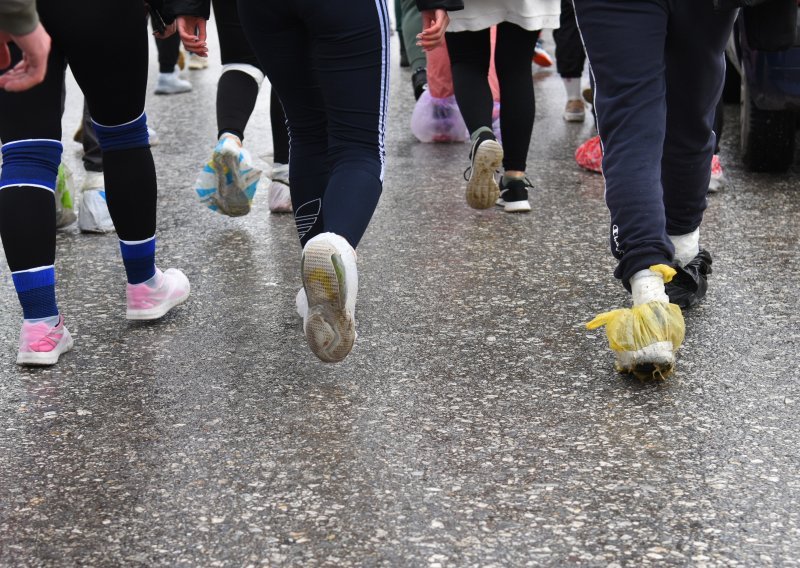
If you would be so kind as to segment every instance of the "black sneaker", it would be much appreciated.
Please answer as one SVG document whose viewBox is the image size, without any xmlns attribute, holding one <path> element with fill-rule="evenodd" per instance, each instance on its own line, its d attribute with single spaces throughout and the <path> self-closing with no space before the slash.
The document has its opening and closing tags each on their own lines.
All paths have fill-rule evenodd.
<svg viewBox="0 0 800 568">
<path fill-rule="evenodd" d="M 528 200 L 528 188 L 533 188 L 531 181 L 527 178 L 512 179 L 506 186 L 503 182 L 503 178 L 501 178 L 499 186 L 500 192 L 500 196 L 496 202 L 496 206 L 503 207 L 506 212 L 527 212 L 531 211 L 531 206 Z"/>
<path fill-rule="evenodd" d="M 683 309 L 691 308 L 705 297 L 707 289 L 707 276 L 712 273 L 712 258 L 708 251 L 701 249 L 694 259 L 685 266 L 674 266 L 677 273 L 670 282 L 664 286 L 671 303 L 676 304 Z"/>
<path fill-rule="evenodd" d="M 423 93 L 428 87 L 427 77 L 427 73 L 425 68 L 420 67 L 415 70 L 411 78 L 415 99 L 419 100 Z"/>
</svg>

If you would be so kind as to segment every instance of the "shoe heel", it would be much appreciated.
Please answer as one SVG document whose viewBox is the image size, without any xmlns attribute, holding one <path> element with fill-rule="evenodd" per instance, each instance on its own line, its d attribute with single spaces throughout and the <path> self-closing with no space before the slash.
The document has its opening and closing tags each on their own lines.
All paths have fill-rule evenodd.
<svg viewBox="0 0 800 568">
<path fill-rule="evenodd" d="M 307 248 L 303 257 L 302 268 L 303 282 L 308 300 L 308 313 L 304 328 L 306 339 L 310 349 L 321 360 L 327 362 L 340 362 L 351 352 L 355 339 L 355 321 L 346 308 L 347 291 L 343 263 L 335 248 L 325 243 L 315 243 Z"/>
<path fill-rule="evenodd" d="M 503 155 L 503 150 L 499 143 L 493 140 L 487 140 L 478 146 L 474 160 L 474 170 L 467 184 L 466 199 L 469 206 L 476 209 L 484 209 L 491 208 L 496 202 L 500 195 L 500 191 L 494 175 L 502 163 Z"/>
<path fill-rule="evenodd" d="M 239 169 L 238 157 L 231 154 L 215 153 L 213 161 L 215 171 L 216 169 L 218 195 L 215 199 L 217 205 L 226 215 L 234 217 L 247 215 L 250 211 L 251 206 L 243 187 Z M 233 183 L 228 183 L 227 177 L 229 172 Z"/>
</svg>

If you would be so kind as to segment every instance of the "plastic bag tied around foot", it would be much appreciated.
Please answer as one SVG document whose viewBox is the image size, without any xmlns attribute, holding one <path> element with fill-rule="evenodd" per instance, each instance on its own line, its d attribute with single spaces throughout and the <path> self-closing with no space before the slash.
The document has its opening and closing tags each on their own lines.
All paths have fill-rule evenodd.
<svg viewBox="0 0 800 568">
<path fill-rule="evenodd" d="M 622 371 L 636 371 L 635 367 L 640 364 L 659 363 L 648 359 L 648 348 L 657 344 L 671 344 L 672 353 L 676 352 L 682 343 L 685 335 L 685 323 L 679 306 L 657 301 L 652 301 L 629 309 L 619 309 L 599 314 L 585 326 L 590 330 L 605 326 L 610 348 L 618 355 L 618 369 Z M 664 276 L 665 283 L 670 281 L 676 273 L 674 269 L 665 265 L 654 265 L 649 269 Z M 622 360 L 631 361 L 630 369 L 627 364 L 619 365 Z M 636 357 L 640 352 L 642 357 Z"/>
</svg>

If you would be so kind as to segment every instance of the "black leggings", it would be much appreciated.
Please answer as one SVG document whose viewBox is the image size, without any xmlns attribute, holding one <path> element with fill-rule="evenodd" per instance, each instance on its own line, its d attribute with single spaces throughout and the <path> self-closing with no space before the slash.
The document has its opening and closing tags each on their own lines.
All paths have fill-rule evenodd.
<svg viewBox="0 0 800 568">
<path fill-rule="evenodd" d="M 504 22 L 498 25 L 494 61 L 501 93 L 500 124 L 505 156 L 503 162 L 504 169 L 524 171 L 535 118 L 535 104 L 531 66 L 531 60 L 540 31 L 528 31 L 514 24 Z M 488 81 L 490 58 L 490 29 L 475 32 L 446 32 L 447 48 L 450 56 L 455 94 L 458 106 L 471 134 L 483 126 L 491 129 L 493 104 L 492 94 Z"/>
<path fill-rule="evenodd" d="M 22 93 L 11 93 L 0 90 L 0 139 L 4 144 L 20 140 L 61 140 L 61 114 L 64 77 L 67 61 L 84 95 L 94 121 L 104 126 L 115 126 L 133 122 L 143 114 L 147 81 L 149 36 L 141 0 L 37 0 L 39 17 L 53 40 L 44 83 Z M 155 234 L 157 193 L 155 170 L 149 147 L 145 143 L 137 147 L 104 152 L 106 194 L 109 209 L 120 239 L 134 241 L 150 238 Z M 18 185 L 0 190 L 0 233 L 13 271 L 44 265 L 40 259 L 54 257 L 55 227 L 50 209 L 55 207 L 52 194 L 36 186 Z M 109 45 L 125 46 L 126 65 L 119 65 L 119 50 L 108 49 Z M 26 231 L 41 236 L 31 241 L 26 239 Z M 48 199 L 37 199 L 38 192 L 47 192 Z"/>
<path fill-rule="evenodd" d="M 382 190 L 385 129 L 388 89 L 389 45 L 388 11 L 384 0 L 240 0 L 239 5 L 244 29 L 268 77 L 283 103 L 291 133 L 290 185 L 295 219 L 301 244 L 323 231 L 341 235 L 355 247 L 366 230 Z"/>
<path fill-rule="evenodd" d="M 180 36 L 176 33 L 165 39 L 155 39 L 158 54 L 159 68 L 159 73 L 173 73 L 176 65 L 179 59 L 180 45 Z"/>
<path fill-rule="evenodd" d="M 226 71 L 221 75 L 218 85 L 216 106 L 217 110 L 218 136 L 226 132 L 232 133 L 243 140 L 245 128 L 252 114 L 260 87 L 253 77 L 242 71 Z M 212 0 L 220 47 L 222 65 L 237 64 L 249 65 L 263 73 L 261 66 L 245 35 L 240 19 L 236 0 Z M 276 163 L 288 164 L 289 154 L 289 142 L 285 116 L 279 99 L 273 90 L 271 94 L 270 112 L 274 152 L 274 159 Z"/>
</svg>

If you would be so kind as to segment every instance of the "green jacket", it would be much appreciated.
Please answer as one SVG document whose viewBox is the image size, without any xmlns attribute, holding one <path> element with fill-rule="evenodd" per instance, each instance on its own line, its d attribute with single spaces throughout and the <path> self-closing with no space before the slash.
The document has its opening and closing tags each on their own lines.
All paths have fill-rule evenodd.
<svg viewBox="0 0 800 568">
<path fill-rule="evenodd" d="M 17 36 L 21 35 L 25 35 L 33 31 L 39 23 L 35 0 L 0 0 L 0 30 Z"/>
</svg>

